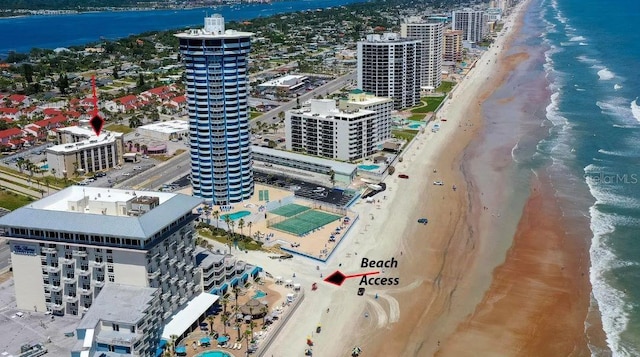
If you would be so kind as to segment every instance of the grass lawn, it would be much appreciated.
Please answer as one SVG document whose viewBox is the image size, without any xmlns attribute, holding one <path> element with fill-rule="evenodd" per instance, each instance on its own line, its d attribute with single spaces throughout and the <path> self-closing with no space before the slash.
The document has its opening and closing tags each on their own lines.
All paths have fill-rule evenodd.
<svg viewBox="0 0 640 357">
<path fill-rule="evenodd" d="M 198 234 L 203 237 L 214 240 L 218 242 L 226 245 L 231 244 L 233 247 L 233 241 L 229 242 L 226 236 L 214 235 L 209 229 L 203 228 L 198 229 Z M 241 250 L 262 250 L 262 243 L 251 240 L 250 241 L 244 240 L 239 240 L 238 243 L 238 248 Z"/>
<path fill-rule="evenodd" d="M 105 129 L 110 131 L 117 132 L 121 133 L 126 134 L 130 133 L 134 131 L 134 129 L 128 127 L 128 126 L 120 124 L 111 124 L 107 126 L 106 125 Z"/>
<path fill-rule="evenodd" d="M 434 112 L 445 98 L 445 96 L 440 96 L 442 97 L 432 97 L 424 98 L 421 100 L 423 104 L 422 106 L 412 109 L 411 110 L 412 113 L 416 114 L 425 114 L 430 112 Z"/>
<path fill-rule="evenodd" d="M 10 210 L 14 210 L 28 204 L 29 203 L 35 201 L 32 198 L 15 193 L 2 190 L 0 193 L 0 207 L 2 207 Z"/>
<path fill-rule="evenodd" d="M 392 136 L 397 138 L 400 139 L 407 140 L 405 141 L 409 142 L 416 136 L 418 132 L 417 130 L 404 129 L 401 129 L 397 130 L 392 130 Z"/>
<path fill-rule="evenodd" d="M 252 111 L 250 113 L 250 120 L 252 120 L 260 116 L 265 113 L 260 112 L 256 112 Z"/>
<path fill-rule="evenodd" d="M 424 120 L 425 116 L 425 114 L 417 113 L 419 114 L 414 114 L 409 117 L 408 120 L 420 121 Z"/>
<path fill-rule="evenodd" d="M 183 149 L 177 149 L 174 154 L 170 156 L 166 155 L 153 155 L 153 158 L 162 161 L 166 161 L 172 158 L 181 154 L 187 150 Z"/>
<path fill-rule="evenodd" d="M 456 83 L 455 82 L 447 81 L 442 81 L 440 86 L 436 89 L 436 92 L 447 93 L 449 93 L 453 87 Z"/>
</svg>

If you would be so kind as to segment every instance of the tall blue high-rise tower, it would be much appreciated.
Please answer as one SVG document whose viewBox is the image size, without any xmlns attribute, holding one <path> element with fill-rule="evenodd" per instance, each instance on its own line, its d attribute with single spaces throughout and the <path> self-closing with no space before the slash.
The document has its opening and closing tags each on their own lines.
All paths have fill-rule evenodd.
<svg viewBox="0 0 640 357">
<path fill-rule="evenodd" d="M 254 191 L 248 108 L 249 85 L 248 80 L 248 59 L 251 33 L 225 29 L 224 18 L 217 14 L 206 18 L 204 28 L 176 34 L 180 41 L 180 52 L 186 68 L 186 93 L 189 116 L 189 132 L 191 163 L 191 178 L 194 196 L 200 197 L 216 205 L 224 205 L 240 202 L 251 197 Z"/>
</svg>

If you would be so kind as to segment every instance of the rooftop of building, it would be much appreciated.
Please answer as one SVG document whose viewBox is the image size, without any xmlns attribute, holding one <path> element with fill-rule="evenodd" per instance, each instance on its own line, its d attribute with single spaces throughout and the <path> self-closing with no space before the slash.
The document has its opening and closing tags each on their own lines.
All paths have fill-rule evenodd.
<svg viewBox="0 0 640 357">
<path fill-rule="evenodd" d="M 344 99 L 340 102 L 354 103 L 362 105 L 370 105 L 387 102 L 392 103 L 394 99 L 385 97 L 378 97 L 371 93 L 364 92 L 360 89 L 355 89 L 350 91 L 347 99 Z"/>
<path fill-rule="evenodd" d="M 189 29 L 184 32 L 175 34 L 175 37 L 189 39 L 203 39 L 207 38 L 218 39 L 232 39 L 236 38 L 249 37 L 253 36 L 253 33 L 234 30 L 225 30 L 224 19 L 220 14 L 215 14 L 209 17 L 205 17 L 205 26 L 200 29 Z"/>
<path fill-rule="evenodd" d="M 337 174 L 346 175 L 350 175 L 357 170 L 357 165 L 344 162 L 336 161 L 318 157 L 312 156 L 286 151 L 262 147 L 263 146 L 253 145 L 252 148 L 253 153 L 258 154 L 269 155 L 282 158 L 288 160 L 311 163 L 312 164 L 324 166 L 330 168 Z M 259 157 L 254 157 L 254 159 L 260 161 Z"/>
<path fill-rule="evenodd" d="M 286 75 L 263 83 L 262 83 L 257 86 L 261 87 L 265 87 L 284 86 L 292 86 L 297 84 L 309 78 L 303 75 Z"/>
<path fill-rule="evenodd" d="M 374 44 L 378 44 L 403 43 L 420 43 L 422 40 L 415 39 L 411 39 L 405 38 L 400 36 L 400 34 L 394 33 L 384 33 L 382 34 L 370 34 L 366 36 L 366 38 L 360 41 L 361 43 Z"/>
<path fill-rule="evenodd" d="M 189 122 L 182 120 L 172 120 L 168 121 L 149 124 L 141 126 L 139 128 L 152 131 L 168 134 L 185 131 L 189 130 Z"/>
<path fill-rule="evenodd" d="M 157 288 L 142 287 L 113 283 L 106 283 L 79 324 L 77 329 L 93 329 L 101 321 L 126 324 L 135 324 L 145 317 L 145 312 L 156 295 Z"/>
<path fill-rule="evenodd" d="M 123 136 L 123 134 L 104 131 L 98 136 L 92 130 L 83 128 L 71 129 L 74 127 L 67 127 L 65 131 L 69 132 L 76 135 L 83 135 L 88 136 L 88 138 L 78 142 L 55 145 L 46 149 L 47 152 L 56 153 L 67 153 L 112 143 Z"/>
<path fill-rule="evenodd" d="M 332 99 L 311 99 L 309 102 L 310 106 L 291 110 L 292 113 L 297 114 L 301 114 L 308 117 L 315 117 L 329 119 L 334 118 L 355 119 L 367 116 L 371 114 L 375 114 L 375 111 L 363 109 L 353 109 L 341 110 L 336 105 L 336 101 Z"/>
<path fill-rule="evenodd" d="M 201 199 L 187 195 L 162 192 L 127 190 L 80 186 L 71 186 L 54 194 L 20 208 L 0 218 L 0 226 L 60 231 L 65 232 L 81 232 L 89 234 L 94 234 L 144 239 L 152 236 L 166 226 L 194 209 L 202 203 Z M 159 205 L 145 211 L 133 205 L 140 202 L 135 198 L 146 197 L 158 197 Z"/>
</svg>

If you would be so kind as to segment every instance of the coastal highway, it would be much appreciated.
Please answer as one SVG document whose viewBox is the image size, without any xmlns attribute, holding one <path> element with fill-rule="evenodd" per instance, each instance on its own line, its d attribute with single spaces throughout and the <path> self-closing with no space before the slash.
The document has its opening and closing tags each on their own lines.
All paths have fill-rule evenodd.
<svg viewBox="0 0 640 357">
<path fill-rule="evenodd" d="M 166 183 L 169 183 L 182 176 L 190 174 L 190 165 L 188 151 L 177 156 L 152 168 L 138 174 L 114 186 L 116 188 L 157 189 Z M 356 72 L 354 71 L 329 82 L 319 87 L 300 96 L 299 101 L 303 103 L 317 95 L 324 95 L 338 90 L 344 87 L 351 81 L 356 80 Z M 264 123 L 273 124 L 279 122 L 278 113 L 292 109 L 296 106 L 296 100 L 292 100 L 287 103 L 264 114 L 251 121 L 253 127 L 258 120 Z"/>
</svg>

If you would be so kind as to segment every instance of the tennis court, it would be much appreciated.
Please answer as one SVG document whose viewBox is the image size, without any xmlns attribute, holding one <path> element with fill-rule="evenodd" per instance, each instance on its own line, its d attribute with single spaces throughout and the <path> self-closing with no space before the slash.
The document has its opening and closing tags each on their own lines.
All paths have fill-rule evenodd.
<svg viewBox="0 0 640 357">
<path fill-rule="evenodd" d="M 341 218 L 341 216 L 320 211 L 308 209 L 304 212 L 273 225 L 270 227 L 276 229 L 300 236 L 328 224 Z"/>
<path fill-rule="evenodd" d="M 258 190 L 259 196 L 259 201 L 269 201 L 269 190 Z"/>
<path fill-rule="evenodd" d="M 305 206 L 296 204 L 292 203 L 294 204 L 290 204 L 283 206 L 269 212 L 271 213 L 286 217 L 291 217 L 298 214 L 311 209 L 312 208 Z"/>
</svg>

